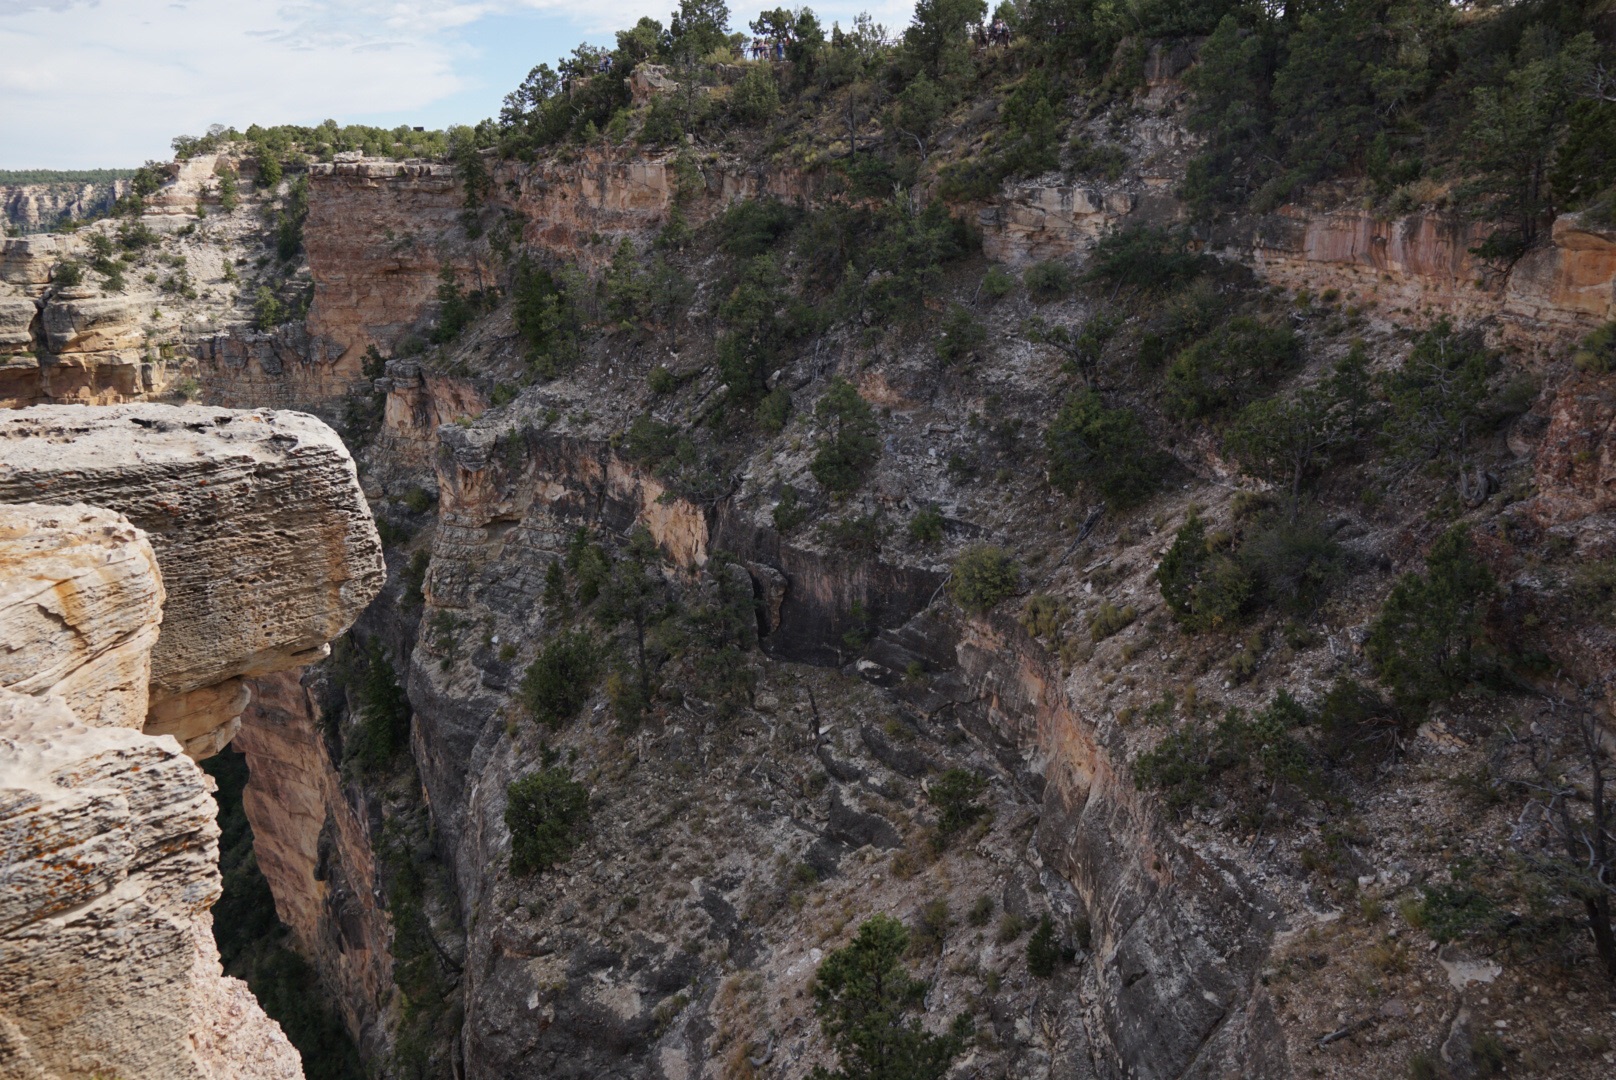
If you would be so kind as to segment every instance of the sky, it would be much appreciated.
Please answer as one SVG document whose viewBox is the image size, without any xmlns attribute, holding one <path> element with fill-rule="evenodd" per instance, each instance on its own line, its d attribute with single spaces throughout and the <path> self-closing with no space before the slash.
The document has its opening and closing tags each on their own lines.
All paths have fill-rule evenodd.
<svg viewBox="0 0 1616 1080">
<path fill-rule="evenodd" d="M 211 125 L 353 123 L 438 127 L 496 116 L 502 97 L 538 62 L 553 62 L 582 41 L 610 45 L 614 33 L 646 14 L 665 22 L 676 0 L 32 0 L 0 1 L 0 169 L 129 167 L 171 156 L 170 141 L 177 134 L 201 135 Z M 913 2 L 834 0 L 812 5 L 826 25 L 867 10 L 894 32 L 907 23 Z M 766 3 L 739 6 L 732 0 L 731 29 L 741 29 Z"/>
</svg>

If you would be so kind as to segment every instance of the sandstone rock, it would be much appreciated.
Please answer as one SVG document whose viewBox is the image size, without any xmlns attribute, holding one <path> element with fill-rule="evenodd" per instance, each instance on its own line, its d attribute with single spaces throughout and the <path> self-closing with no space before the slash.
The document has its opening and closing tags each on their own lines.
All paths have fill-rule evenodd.
<svg viewBox="0 0 1616 1080">
<path fill-rule="evenodd" d="M 144 339 L 141 318 L 155 300 L 147 294 L 106 297 L 75 297 L 53 298 L 47 302 L 41 314 L 47 346 L 54 353 L 109 351 L 140 346 Z"/>
<path fill-rule="evenodd" d="M 678 84 L 668 73 L 667 68 L 661 65 L 641 63 L 636 65 L 629 79 L 629 83 L 633 105 L 639 107 L 649 104 L 656 96 L 671 93 L 678 89 Z"/>
<path fill-rule="evenodd" d="M 208 913 L 220 890 L 211 782 L 173 741 L 124 728 L 89 727 L 74 717 L 62 699 L 0 691 L 0 834 L 6 837 L 6 888 L 0 892 L 0 1074 L 10 1077 L 117 1076 L 126 1080 L 294 1080 L 302 1075 L 298 1053 L 239 981 L 222 977 Z"/>
<path fill-rule="evenodd" d="M 158 639 L 163 590 L 156 559 L 146 536 L 116 512 L 79 505 L 64 507 L 25 504 L 0 507 L 0 643 L 0 687 L 25 694 L 59 693 L 78 717 L 92 726 L 141 727 L 145 722 L 152 649 Z"/>
<path fill-rule="evenodd" d="M 0 295 L 0 355 L 33 351 L 34 342 L 32 326 L 37 313 L 34 302 L 26 297 Z"/>
<path fill-rule="evenodd" d="M 53 267 L 70 249 L 71 240 L 55 235 L 39 235 L 17 238 L 10 238 L 0 241 L 0 282 L 27 287 L 41 286 L 49 282 Z"/>
<path fill-rule="evenodd" d="M 153 654 L 151 711 L 205 751 L 210 730 L 230 723 L 235 715 L 219 716 L 203 731 L 196 700 L 175 704 L 174 699 L 245 676 L 297 667 L 325 654 L 326 643 L 344 631 L 382 585 L 380 545 L 347 451 L 333 431 L 308 415 L 139 404 L 96 409 L 44 405 L 0 417 L 0 502 L 84 501 L 119 511 L 149 535 L 166 587 L 165 624 Z M 214 700 L 238 700 L 223 691 Z"/>
<path fill-rule="evenodd" d="M 1534 464 L 1539 493 L 1538 508 L 1550 522 L 1560 523 L 1616 508 L 1616 404 L 1616 378 L 1576 374 L 1567 380 L 1556 392 L 1548 426 Z"/>
<path fill-rule="evenodd" d="M 366 794 L 360 786 L 347 789 L 327 749 L 314 691 L 300 680 L 300 672 L 286 671 L 252 680 L 252 701 L 232 745 L 247 757 L 250 774 L 242 803 L 253 830 L 255 858 L 274 895 L 277 914 L 290 929 L 297 947 L 339 991 L 335 996 L 350 1031 L 359 1035 L 362 1045 L 380 1037 L 380 1022 L 392 998 L 391 923 L 379 900 L 377 869 Z"/>
</svg>

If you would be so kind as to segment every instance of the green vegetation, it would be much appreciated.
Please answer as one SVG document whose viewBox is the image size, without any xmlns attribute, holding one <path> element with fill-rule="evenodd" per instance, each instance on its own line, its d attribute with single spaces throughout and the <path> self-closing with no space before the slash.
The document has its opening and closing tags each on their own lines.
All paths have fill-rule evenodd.
<svg viewBox="0 0 1616 1080">
<path fill-rule="evenodd" d="M 901 922 L 878 914 L 862 924 L 851 944 L 830 953 L 817 969 L 813 990 L 820 1028 L 839 1056 L 839 1070 L 814 1069 L 813 1080 L 941 1080 L 964 1044 L 966 1027 L 959 1023 L 949 1035 L 929 1035 L 909 1014 L 922 1007 L 927 984 L 910 976 L 901 961 L 910 948 L 910 934 Z"/>
<path fill-rule="evenodd" d="M 984 614 L 1003 600 L 1014 594 L 1020 587 L 1020 568 L 1008 551 L 989 545 L 975 545 L 965 550 L 954 563 L 948 589 L 951 597 L 966 610 L 978 614 Z"/>
<path fill-rule="evenodd" d="M 815 408 L 815 416 L 826 429 L 810 465 L 811 472 L 819 483 L 832 495 L 844 495 L 856 490 L 879 455 L 880 447 L 876 421 L 870 408 L 851 383 L 836 376 Z"/>
<path fill-rule="evenodd" d="M 935 506 L 927 506 L 916 512 L 907 526 L 908 536 L 913 542 L 928 546 L 940 544 L 944 537 L 944 519 L 940 511 Z"/>
<path fill-rule="evenodd" d="M 1027 942 L 1027 962 L 1029 974 L 1037 978 L 1050 978 L 1065 958 L 1064 951 L 1055 933 L 1053 921 L 1048 914 L 1044 914 Z"/>
<path fill-rule="evenodd" d="M 66 184 L 100 184 L 129 179 L 135 175 L 135 169 L 107 169 L 61 170 L 37 169 L 7 170 L 0 169 L 0 186 Z"/>
<path fill-rule="evenodd" d="M 506 825 L 511 835 L 510 872 L 520 875 L 544 871 L 567 859 L 580 842 L 589 818 L 589 798 L 587 789 L 573 779 L 564 767 L 550 766 L 511 782 L 507 787 Z"/>
<path fill-rule="evenodd" d="M 1401 707 L 1421 715 L 1431 704 L 1448 698 L 1473 684 L 1486 670 L 1486 641 L 1484 622 L 1496 588 L 1494 576 L 1478 556 L 1467 529 L 1459 525 L 1438 539 L 1427 556 L 1425 574 L 1405 574 L 1395 585 L 1370 630 L 1365 649 L 1377 674 Z"/>
<path fill-rule="evenodd" d="M 944 843 L 977 822 L 988 812 L 979 801 L 987 786 L 985 780 L 973 770 L 954 768 L 945 771 L 930 782 L 927 791 L 928 799 L 938 811 L 938 838 Z"/>
<path fill-rule="evenodd" d="M 1301 361 L 1301 344 L 1289 328 L 1268 326 L 1249 316 L 1236 316 L 1182 351 L 1171 363 L 1165 374 L 1166 401 L 1165 410 L 1169 416 L 1184 419 L 1215 418 L 1256 398 L 1280 377 L 1291 372 Z"/>
<path fill-rule="evenodd" d="M 1178 727 L 1134 762 L 1134 781 L 1139 787 L 1160 790 L 1168 806 L 1179 811 L 1210 803 L 1215 790 L 1227 794 L 1242 813 L 1244 822 L 1255 826 L 1267 814 L 1276 784 L 1282 783 L 1307 794 L 1318 785 L 1312 749 L 1296 735 L 1298 729 L 1314 723 L 1316 718 L 1282 690 L 1265 709 L 1253 716 L 1233 707 L 1213 726 L 1193 720 Z"/>
<path fill-rule="evenodd" d="M 581 630 L 562 631 L 549 640 L 523 676 L 520 688 L 521 702 L 535 719 L 553 729 L 574 718 L 592 693 L 600 674 L 599 660 L 595 646 L 588 634 Z"/>
<path fill-rule="evenodd" d="M 410 730 L 411 709 L 406 693 L 398 681 L 392 662 L 380 642 L 373 639 L 364 649 L 362 670 L 358 684 L 352 689 L 359 722 L 345 749 L 347 756 L 367 772 L 378 772 L 387 767 L 407 744 Z"/>
<path fill-rule="evenodd" d="M 1045 441 L 1050 460 L 1048 475 L 1051 484 L 1066 495 L 1072 495 L 1080 488 L 1089 487 L 1115 509 L 1126 508 L 1139 504 L 1155 493 L 1170 459 L 1156 448 L 1132 409 L 1106 407 L 1095 392 L 1084 388 L 1068 398 L 1046 432 Z"/>
<path fill-rule="evenodd" d="M 1187 80 L 1194 94 L 1189 125 L 1207 140 L 1192 164 L 1182 193 L 1204 218 L 1244 206 L 1270 210 L 1317 180 L 1348 177 L 1396 212 L 1451 193 L 1473 212 L 1498 224 L 1480 253 L 1511 260 L 1537 241 L 1553 212 L 1594 202 L 1613 180 L 1609 132 L 1615 111 L 1592 76 L 1601 53 L 1590 33 L 1598 4 L 1528 2 L 1491 7 L 1477 18 L 1467 9 L 1434 2 L 1400 5 L 1341 3 L 1300 12 L 1230 4 L 1198 5 L 1198 34 L 1213 30 Z M 1133 26 L 1130 32 L 1156 36 L 1149 26 Z"/>
</svg>

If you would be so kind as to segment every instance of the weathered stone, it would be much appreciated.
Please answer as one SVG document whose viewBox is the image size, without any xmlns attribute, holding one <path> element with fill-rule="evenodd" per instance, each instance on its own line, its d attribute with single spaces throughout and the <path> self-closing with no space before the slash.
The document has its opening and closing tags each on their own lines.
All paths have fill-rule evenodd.
<svg viewBox="0 0 1616 1080">
<path fill-rule="evenodd" d="M 164 593 L 156 558 L 146 536 L 116 512 L 80 505 L 66 507 L 25 504 L 0 508 L 0 686 L 23 694 L 60 694 L 78 717 L 93 726 L 141 727 L 146 718 L 152 649 L 158 639 Z"/>
<path fill-rule="evenodd" d="M 272 888 L 278 916 L 290 929 L 299 951 L 309 956 L 337 990 L 336 1001 L 349 1027 L 367 1047 L 383 1036 L 378 1027 L 392 998 L 391 925 L 379 901 L 377 869 L 366 793 L 360 787 L 346 788 L 326 746 L 314 691 L 300 680 L 300 672 L 286 671 L 252 680 L 252 701 L 232 745 L 246 757 L 251 775 L 242 802 L 253 829 L 255 860 Z"/>
<path fill-rule="evenodd" d="M 153 298 L 139 295 L 92 298 L 51 299 L 44 307 L 42 318 L 48 349 L 54 353 L 108 351 L 139 346 L 145 337 L 140 324 L 141 316 L 149 307 Z"/>
<path fill-rule="evenodd" d="M 0 295 L 0 355 L 31 351 L 34 347 L 32 326 L 37 313 L 34 301 L 26 297 Z"/>
<path fill-rule="evenodd" d="M 176 698 L 237 678 L 299 666 L 319 657 L 378 591 L 383 579 L 380 545 L 347 451 L 335 433 L 314 418 L 300 414 L 138 404 L 96 409 L 44 405 L 0 417 L 0 502 L 83 501 L 119 510 L 150 537 L 166 587 L 165 626 L 153 653 L 151 710 L 167 722 L 195 710 L 195 703 L 164 705 Z M 189 744 L 206 736 L 194 714 L 178 728 Z M 213 728 L 231 723 L 235 714 L 217 717 Z"/>
<path fill-rule="evenodd" d="M 0 1072 L 8 1077 L 118 1076 L 127 1080 L 294 1080 L 302 1075 L 299 1057 L 276 1023 L 265 1016 L 243 983 L 222 976 L 208 912 L 220 892 L 215 811 L 209 780 L 172 740 L 117 727 L 90 727 L 75 718 L 60 697 L 40 698 L 0 689 L 0 835 L 5 836 L 6 886 L 0 896 Z"/>
</svg>

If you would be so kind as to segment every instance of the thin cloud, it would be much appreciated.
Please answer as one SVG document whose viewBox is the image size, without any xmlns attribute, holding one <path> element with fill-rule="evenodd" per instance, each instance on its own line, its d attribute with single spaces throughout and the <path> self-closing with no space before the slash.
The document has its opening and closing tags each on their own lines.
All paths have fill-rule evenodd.
<svg viewBox="0 0 1616 1080">
<path fill-rule="evenodd" d="M 260 0 L 183 4 L 168 0 L 0 0 L 0 95 L 0 168 L 131 165 L 166 154 L 174 134 L 203 132 L 212 123 L 315 123 L 326 117 L 402 116 L 425 112 L 466 123 L 494 114 L 507 87 L 494 87 L 477 45 L 480 22 L 495 17 L 532 21 L 532 64 L 555 61 L 582 37 L 601 42 L 646 14 L 665 23 L 678 0 Z M 827 27 L 836 18 L 847 24 L 865 6 L 894 34 L 908 22 L 908 4 L 890 0 L 882 4 L 814 4 Z M 733 8 L 732 25 L 742 31 L 756 10 Z"/>
</svg>

